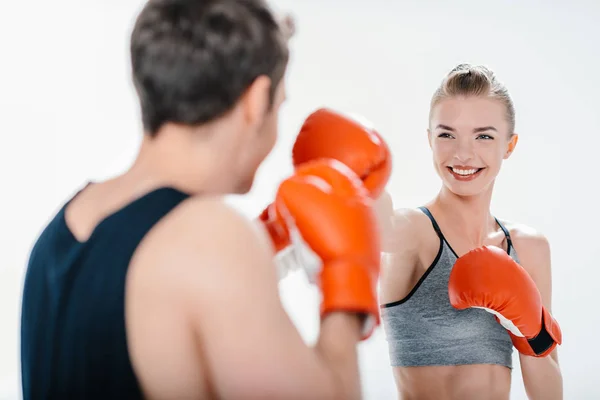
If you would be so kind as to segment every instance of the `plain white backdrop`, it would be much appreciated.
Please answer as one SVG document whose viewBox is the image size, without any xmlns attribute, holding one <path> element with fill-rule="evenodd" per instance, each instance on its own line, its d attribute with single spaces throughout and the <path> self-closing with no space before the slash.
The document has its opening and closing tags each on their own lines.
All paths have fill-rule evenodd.
<svg viewBox="0 0 600 400">
<path fill-rule="evenodd" d="M 599 298 L 598 171 L 600 159 L 600 3 L 594 0 L 544 1 L 527 0 L 498 2 L 417 0 L 397 2 L 386 0 L 274 0 L 275 8 L 295 15 L 298 31 L 292 42 L 292 57 L 287 79 L 289 99 L 282 112 L 279 143 L 259 171 L 254 189 L 248 196 L 229 199 L 251 218 L 271 200 L 278 182 L 291 172 L 290 149 L 303 118 L 320 105 L 363 114 L 376 125 L 393 149 L 394 171 L 389 187 L 396 207 L 419 206 L 437 193 L 440 182 L 433 171 L 426 135 L 429 98 L 445 74 L 458 63 L 466 62 L 489 65 L 507 85 L 515 101 L 520 140 L 513 157 L 506 162 L 497 183 L 492 207 L 496 216 L 530 225 L 546 234 L 552 246 L 553 276 L 553 312 L 563 328 L 564 343 L 558 351 L 564 379 L 565 399 L 600 399 L 598 332 L 600 328 Z M 0 399 L 19 399 L 19 322 L 21 285 L 28 253 L 39 232 L 65 200 L 89 180 L 105 179 L 126 169 L 132 161 L 141 137 L 137 102 L 129 77 L 128 40 L 133 20 L 142 3 L 138 0 L 38 0 L 0 3 L 0 124 Z M 366 399 L 395 399 L 395 390 L 382 329 L 360 347 L 362 377 Z M 281 282 L 281 299 L 308 343 L 317 335 L 317 292 L 298 274 Z M 526 399 L 516 356 L 511 398 Z"/>
</svg>

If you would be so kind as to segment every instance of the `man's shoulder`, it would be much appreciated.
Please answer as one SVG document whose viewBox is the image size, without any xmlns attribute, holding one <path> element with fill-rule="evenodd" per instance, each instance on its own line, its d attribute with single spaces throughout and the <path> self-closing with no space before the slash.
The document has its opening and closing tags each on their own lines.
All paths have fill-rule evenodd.
<svg viewBox="0 0 600 400">
<path fill-rule="evenodd" d="M 130 265 L 130 281 L 137 285 L 142 282 L 145 287 L 168 301 L 182 305 L 187 304 L 198 304 L 220 298 L 224 282 L 228 282 L 240 280 L 247 281 L 250 277 L 266 273 L 270 274 L 275 282 L 275 268 L 272 264 L 272 253 L 268 243 L 257 225 L 223 200 L 216 198 L 187 198 L 153 228 L 144 239 L 138 248 Z"/>
<path fill-rule="evenodd" d="M 188 225 L 189 228 L 197 231 L 211 231 L 219 225 L 232 229 L 241 229 L 248 228 L 253 226 L 250 220 L 235 208 L 226 202 L 224 198 L 219 196 L 194 196 L 185 200 L 175 211 L 173 215 L 173 221 L 179 224 Z"/>
<path fill-rule="evenodd" d="M 266 242 L 256 224 L 230 205 L 225 202 L 221 197 L 190 197 L 183 202 L 155 227 L 149 236 L 152 246 L 145 251 L 153 255 L 169 254 L 187 255 L 181 258 L 180 265 L 195 264 L 221 257 L 223 263 L 230 261 L 234 262 L 241 257 L 259 255 L 267 249 Z"/>
</svg>

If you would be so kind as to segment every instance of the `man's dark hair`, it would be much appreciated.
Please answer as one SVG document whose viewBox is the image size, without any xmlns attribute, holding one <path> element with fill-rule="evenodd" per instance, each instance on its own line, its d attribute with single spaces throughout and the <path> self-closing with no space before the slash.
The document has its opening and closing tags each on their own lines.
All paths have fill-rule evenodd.
<svg viewBox="0 0 600 400">
<path fill-rule="evenodd" d="M 230 109 L 257 77 L 264 75 L 271 79 L 271 105 L 275 90 L 284 75 L 288 60 L 287 36 L 263 0 L 149 0 L 137 18 L 131 37 L 131 59 L 134 84 L 140 99 L 144 131 L 153 137 L 163 124 L 170 122 L 192 125 L 202 124 L 220 116 Z"/>
</svg>

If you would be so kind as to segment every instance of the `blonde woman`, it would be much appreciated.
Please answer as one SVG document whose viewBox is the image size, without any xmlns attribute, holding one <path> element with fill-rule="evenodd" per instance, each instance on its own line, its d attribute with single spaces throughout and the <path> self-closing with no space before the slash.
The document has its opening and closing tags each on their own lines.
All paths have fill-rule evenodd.
<svg viewBox="0 0 600 400">
<path fill-rule="evenodd" d="M 531 399 L 562 399 L 562 379 L 555 349 L 562 339 L 558 323 L 551 315 L 551 278 L 550 249 L 547 238 L 528 226 L 497 220 L 490 211 L 494 183 L 504 160 L 509 158 L 517 144 L 514 106 L 507 90 L 487 67 L 460 64 L 446 76 L 431 102 L 428 135 L 435 168 L 442 181 L 441 191 L 428 204 L 417 209 L 397 209 L 392 219 L 393 227 L 387 241 L 381 283 L 380 297 L 382 318 L 388 342 L 390 358 L 401 399 L 508 399 L 510 393 L 513 347 L 518 351 L 526 392 Z"/>
</svg>

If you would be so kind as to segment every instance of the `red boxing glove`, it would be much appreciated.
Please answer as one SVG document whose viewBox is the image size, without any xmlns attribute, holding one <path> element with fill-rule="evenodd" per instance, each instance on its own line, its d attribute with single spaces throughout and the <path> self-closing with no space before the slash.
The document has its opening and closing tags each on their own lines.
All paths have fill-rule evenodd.
<svg viewBox="0 0 600 400">
<path fill-rule="evenodd" d="M 318 274 L 317 283 L 322 291 L 321 316 L 336 311 L 358 313 L 367 317 L 363 327 L 363 339 L 367 339 L 380 322 L 376 291 L 380 268 L 380 243 L 376 217 L 372 208 L 372 200 L 362 182 L 349 168 L 337 161 L 324 159 L 306 163 L 297 169 L 294 175 L 283 182 L 278 189 L 271 213 L 273 224 L 280 226 L 292 236 L 296 230 L 305 243 L 322 260 L 322 267 Z"/>
<path fill-rule="evenodd" d="M 376 131 L 357 121 L 328 109 L 319 109 L 308 116 L 300 130 L 292 151 L 294 168 L 299 168 L 306 162 L 322 159 L 332 159 L 342 162 L 361 178 L 371 197 L 376 198 L 381 195 L 391 175 L 392 163 L 390 151 L 387 144 Z M 268 232 L 278 257 L 278 264 L 281 277 L 285 276 L 288 270 L 297 269 L 299 264 L 304 264 L 309 270 L 315 270 L 315 264 L 306 252 L 293 248 L 288 231 L 276 221 L 273 205 L 268 205 L 260 215 L 258 219 L 264 225 Z"/>
<path fill-rule="evenodd" d="M 263 210 L 263 211 L 258 218 L 261 221 L 270 237 L 276 253 L 283 250 L 285 248 L 290 245 L 290 239 L 288 230 L 277 218 L 277 217 L 273 203 Z"/>
<path fill-rule="evenodd" d="M 377 198 L 383 191 L 390 177 L 392 168 L 392 158 L 388 145 L 375 130 L 355 120 L 328 109 L 319 109 L 307 117 L 300 131 L 293 147 L 292 154 L 294 167 L 297 167 L 308 161 L 323 158 L 335 159 L 343 163 L 355 172 L 363 181 L 373 198 Z"/>
<path fill-rule="evenodd" d="M 457 309 L 464 309 L 474 307 L 483 309 L 495 315 L 498 322 L 508 330 L 514 346 L 521 353 L 529 356 L 544 357 L 551 353 L 556 346 L 562 343 L 562 333 L 557 322 L 543 305 L 540 293 L 535 284 L 525 269 L 516 262 L 503 250 L 494 246 L 484 246 L 468 252 L 457 260 L 451 272 L 448 287 L 450 303 Z"/>
</svg>

